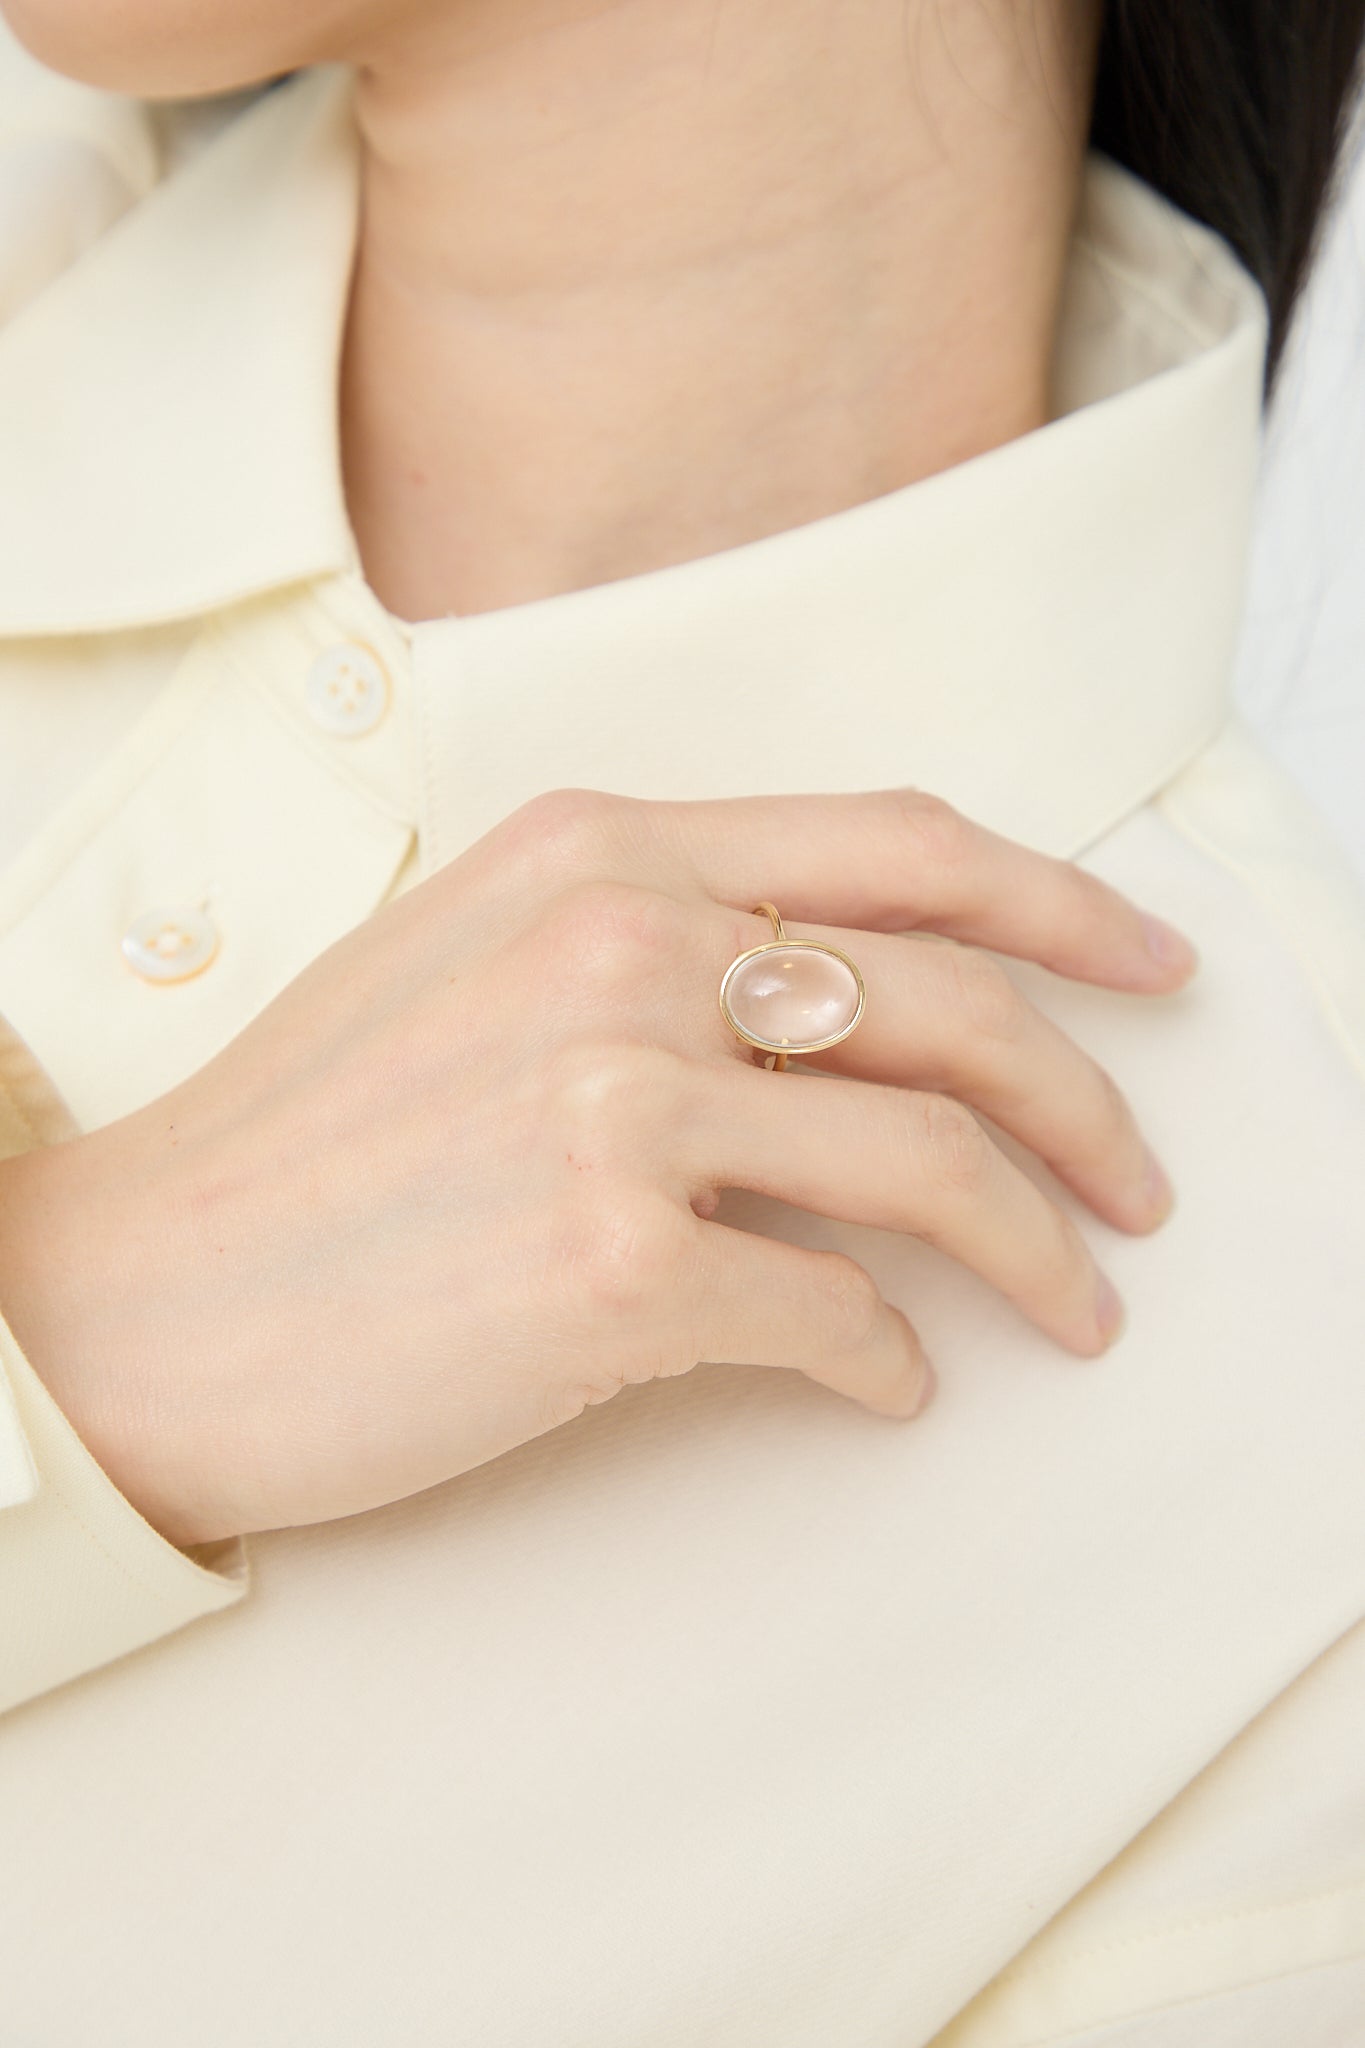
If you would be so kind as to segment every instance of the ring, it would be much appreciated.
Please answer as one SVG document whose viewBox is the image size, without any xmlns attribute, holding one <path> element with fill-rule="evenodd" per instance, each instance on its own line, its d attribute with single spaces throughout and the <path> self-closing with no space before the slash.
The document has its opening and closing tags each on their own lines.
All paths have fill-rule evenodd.
<svg viewBox="0 0 1365 2048">
<path fill-rule="evenodd" d="M 739 954 L 727 968 L 718 991 L 722 1014 L 733 1032 L 761 1056 L 763 1066 L 782 1072 L 790 1055 L 806 1055 L 841 1043 L 857 1026 L 865 1008 L 866 990 L 857 965 L 839 949 L 815 940 L 788 938 L 776 907 L 767 901 L 755 905 L 755 914 L 766 913 L 773 927 L 774 938 Z"/>
</svg>

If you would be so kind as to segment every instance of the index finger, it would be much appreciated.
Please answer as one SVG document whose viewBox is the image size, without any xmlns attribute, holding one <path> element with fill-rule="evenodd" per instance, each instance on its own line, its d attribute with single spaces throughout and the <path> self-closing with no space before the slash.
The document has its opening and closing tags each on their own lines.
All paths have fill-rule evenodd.
<svg viewBox="0 0 1365 2048">
<path fill-rule="evenodd" d="M 1164 993 L 1184 985 L 1198 964 L 1195 949 L 1183 935 L 1077 865 L 1031 850 L 967 819 L 946 802 L 915 789 L 845 795 L 777 796 L 649 805 L 664 838 L 715 901 L 746 911 L 765 898 L 776 902 L 785 919 L 887 931 L 928 930 L 1042 965 L 1069 978 L 1137 992 Z"/>
</svg>

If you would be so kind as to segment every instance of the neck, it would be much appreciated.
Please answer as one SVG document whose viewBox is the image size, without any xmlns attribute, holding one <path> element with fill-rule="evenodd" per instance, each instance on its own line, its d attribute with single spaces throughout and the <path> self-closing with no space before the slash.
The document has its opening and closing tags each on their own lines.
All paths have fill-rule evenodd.
<svg viewBox="0 0 1365 2048">
<path fill-rule="evenodd" d="M 917 480 L 1037 427 L 1047 418 L 1054 325 L 1083 157 L 1095 10 L 1013 0 L 623 0 L 573 12 L 568 0 L 535 0 L 536 20 L 499 30 L 511 10 L 473 1 L 384 27 L 356 54 L 364 196 L 342 376 L 342 436 L 348 504 L 368 578 L 389 608 L 410 619 L 510 605 L 697 557 L 811 520 Z"/>
</svg>

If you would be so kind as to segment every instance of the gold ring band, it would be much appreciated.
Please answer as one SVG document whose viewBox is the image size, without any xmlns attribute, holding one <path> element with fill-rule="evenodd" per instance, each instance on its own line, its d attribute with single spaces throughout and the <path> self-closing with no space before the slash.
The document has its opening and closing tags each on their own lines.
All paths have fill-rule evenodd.
<svg viewBox="0 0 1365 2048">
<path fill-rule="evenodd" d="M 726 1023 L 741 1041 L 753 1048 L 757 1061 L 775 1071 L 784 1071 L 790 1056 L 801 1056 L 828 1049 L 849 1036 L 861 1020 L 866 1004 L 865 984 L 857 965 L 843 951 L 818 940 L 789 938 L 776 906 L 766 900 L 754 906 L 754 913 L 768 916 L 774 937 L 739 954 L 729 965 L 720 984 L 719 1004 Z"/>
</svg>

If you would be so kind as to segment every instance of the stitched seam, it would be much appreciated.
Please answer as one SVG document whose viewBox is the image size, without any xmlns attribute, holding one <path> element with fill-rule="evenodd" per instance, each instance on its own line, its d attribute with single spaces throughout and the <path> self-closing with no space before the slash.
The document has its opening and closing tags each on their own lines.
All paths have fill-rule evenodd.
<svg viewBox="0 0 1365 2048">
<path fill-rule="evenodd" d="M 343 571 L 350 563 L 338 556 L 329 556 L 299 568 L 287 568 L 241 585 L 215 590 L 207 586 L 195 586 L 196 593 L 170 605 L 132 606 L 121 613 L 66 617 L 53 622 L 51 618 L 7 620 L 3 628 L 4 639 L 43 639 L 101 635 L 193 623 L 197 619 L 211 619 L 220 611 L 227 611 L 295 583 L 311 582 Z"/>
<path fill-rule="evenodd" d="M 1107 806 L 1100 821 L 1086 827 L 1072 858 L 1079 858 L 1128 818 L 1157 801 L 1165 802 L 1168 789 L 1209 747 L 1226 727 L 1230 708 L 1221 696 L 1212 721 L 1206 728 L 1201 727 L 1198 737 L 1182 739 L 1164 768 L 1144 780 L 1140 792 L 1115 816 Z"/>
<path fill-rule="evenodd" d="M 40 1490 L 29 1506 L 37 1504 L 45 1492 L 61 1511 L 81 1532 L 92 1547 L 130 1584 L 143 1594 L 156 1598 L 164 1591 L 139 1574 L 127 1560 L 109 1548 L 73 1505 L 59 1482 L 40 1471 L 39 1478 Z M 212 1573 L 195 1563 L 172 1545 L 168 1549 L 178 1562 L 177 1576 L 192 1575 L 190 1583 L 197 1583 L 201 1577 L 210 1578 L 225 1586 L 231 1583 L 224 1575 Z M 101 1475 L 112 1488 L 114 1483 Z M 129 1512 L 137 1512 L 126 1502 Z"/>
<path fill-rule="evenodd" d="M 1300 1908 L 1347 1897 L 1365 1897 L 1365 1880 L 1336 1885 L 1275 1902 L 1198 1915 L 1082 1947 L 1059 1950 L 1058 1964 L 1065 1967 L 1112 1954 L 1168 1941 L 1173 1937 L 1208 1928 L 1233 1925 L 1292 1913 Z M 1009 1966 L 994 1980 L 1003 1983 L 1019 1981 L 1032 1973 L 1033 1964 L 1021 1962 Z M 1365 1943 L 1358 1952 L 1365 1955 Z"/>
</svg>

